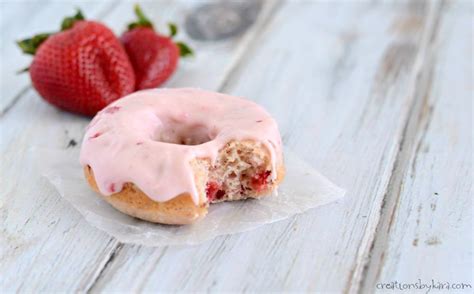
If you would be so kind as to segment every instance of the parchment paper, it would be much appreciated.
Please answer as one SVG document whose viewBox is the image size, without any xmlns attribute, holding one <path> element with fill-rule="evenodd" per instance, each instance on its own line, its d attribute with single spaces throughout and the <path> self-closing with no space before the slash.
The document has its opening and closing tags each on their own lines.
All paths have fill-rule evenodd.
<svg viewBox="0 0 474 294">
<path fill-rule="evenodd" d="M 285 150 L 286 176 L 276 195 L 256 200 L 249 200 L 215 204 L 211 205 L 207 216 L 193 225 L 175 226 L 155 224 L 139 220 L 128 216 L 116 210 L 92 191 L 89 187 L 84 177 L 82 168 L 78 162 L 79 152 L 76 147 L 76 151 L 62 150 L 35 150 L 35 157 L 40 158 L 42 173 L 54 186 L 62 197 L 81 213 L 90 224 L 116 238 L 121 242 L 152 246 L 181 245 L 194 245 L 214 238 L 221 235 L 237 233 L 254 229 L 260 226 L 282 220 L 299 213 L 334 201 L 344 196 L 344 190 L 336 186 L 293 153 Z"/>
</svg>

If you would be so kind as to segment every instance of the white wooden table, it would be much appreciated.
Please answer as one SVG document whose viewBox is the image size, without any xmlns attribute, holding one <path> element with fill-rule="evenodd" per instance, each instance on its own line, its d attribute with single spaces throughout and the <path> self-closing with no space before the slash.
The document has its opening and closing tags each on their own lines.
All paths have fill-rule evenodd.
<svg viewBox="0 0 474 294">
<path fill-rule="evenodd" d="M 56 30 L 63 15 L 71 15 L 79 5 L 89 18 L 101 19 L 119 34 L 132 17 L 132 2 L 89 1 L 82 3 L 63 1 L 16 2 L 12 0 L 2 0 L 1 5 L 0 206 L 0 291 L 236 291 L 240 292 L 287 291 L 373 292 L 385 287 L 379 283 L 443 282 L 473 284 L 472 168 L 473 32 L 473 5 L 468 1 L 372 1 L 338 0 L 264 1 L 257 20 L 246 32 L 231 39 L 216 41 L 197 41 L 181 30 L 180 36 L 196 49 L 196 58 L 181 63 L 178 71 L 166 85 L 170 87 L 193 86 L 249 97 L 266 107 L 278 120 L 285 143 L 321 172 L 349 192 L 343 200 L 250 232 L 220 237 L 198 246 L 153 248 L 127 245 L 90 226 L 54 189 L 38 172 L 28 154 L 30 147 L 81 148 L 69 144 L 72 139 L 80 143 L 87 119 L 60 111 L 45 103 L 31 87 L 28 75 L 16 75 L 14 71 L 28 65 L 30 58 L 21 54 L 13 42 L 38 32 Z M 174 20 L 183 27 L 186 17 L 205 2 L 183 1 L 143 2 L 143 9 L 159 24 Z"/>
</svg>

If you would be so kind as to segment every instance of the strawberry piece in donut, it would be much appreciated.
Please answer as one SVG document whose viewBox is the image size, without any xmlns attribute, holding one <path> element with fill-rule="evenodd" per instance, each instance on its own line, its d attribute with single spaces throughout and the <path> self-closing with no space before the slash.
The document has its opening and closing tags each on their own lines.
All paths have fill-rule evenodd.
<svg viewBox="0 0 474 294">
<path fill-rule="evenodd" d="M 262 171 L 264 172 L 260 172 L 253 177 L 251 181 L 251 184 L 254 189 L 258 191 L 260 191 L 264 190 L 267 184 L 268 179 L 271 174 L 271 171 Z"/>
<path fill-rule="evenodd" d="M 206 188 L 206 195 L 210 202 L 212 202 L 216 200 L 220 200 L 224 197 L 225 193 L 225 191 L 220 189 L 221 187 L 218 183 L 214 182 L 208 182 Z"/>
</svg>

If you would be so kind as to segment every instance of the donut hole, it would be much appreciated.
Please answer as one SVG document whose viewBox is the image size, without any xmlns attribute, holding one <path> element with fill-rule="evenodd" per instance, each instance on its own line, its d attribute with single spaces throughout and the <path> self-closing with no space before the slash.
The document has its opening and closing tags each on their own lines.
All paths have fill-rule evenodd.
<svg viewBox="0 0 474 294">
<path fill-rule="evenodd" d="M 156 132 L 154 138 L 155 142 L 156 141 L 173 144 L 182 145 L 199 145 L 210 141 L 214 139 L 216 135 L 205 126 L 201 124 L 189 124 L 191 125 L 180 123 L 174 122 L 168 124 L 164 127 L 159 128 Z"/>
</svg>

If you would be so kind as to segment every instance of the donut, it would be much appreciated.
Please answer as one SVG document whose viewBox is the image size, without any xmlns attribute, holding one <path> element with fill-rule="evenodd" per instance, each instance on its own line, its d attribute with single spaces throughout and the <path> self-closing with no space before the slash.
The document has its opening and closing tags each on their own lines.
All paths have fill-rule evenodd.
<svg viewBox="0 0 474 294">
<path fill-rule="evenodd" d="M 158 89 L 139 91 L 117 100 L 98 113 L 87 126 L 81 147 L 80 160 L 88 185 L 116 209 L 131 216 L 151 222 L 178 225 L 194 223 L 205 216 L 211 203 L 263 197 L 275 190 L 284 177 L 284 168 L 281 139 L 276 121 L 259 105 L 247 99 L 199 89 L 182 88 L 178 89 Z"/>
</svg>

